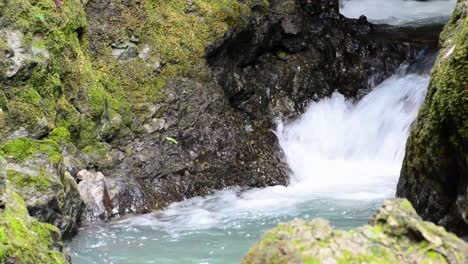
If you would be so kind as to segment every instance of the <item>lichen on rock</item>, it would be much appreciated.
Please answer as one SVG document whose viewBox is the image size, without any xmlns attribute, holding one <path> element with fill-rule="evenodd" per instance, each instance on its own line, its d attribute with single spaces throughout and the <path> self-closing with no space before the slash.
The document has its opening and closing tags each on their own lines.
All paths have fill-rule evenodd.
<svg viewBox="0 0 468 264">
<path fill-rule="evenodd" d="M 443 263 L 460 264 L 468 262 L 468 244 L 443 228 L 422 220 L 408 201 L 404 199 L 387 200 L 371 219 L 369 225 L 348 231 L 333 230 L 328 222 L 319 218 L 308 222 L 301 220 L 295 220 L 289 223 L 281 224 L 271 231 L 267 231 L 261 241 L 253 247 L 244 259 L 243 263 L 249 264 L 272 263 L 390 263 Z"/>
</svg>

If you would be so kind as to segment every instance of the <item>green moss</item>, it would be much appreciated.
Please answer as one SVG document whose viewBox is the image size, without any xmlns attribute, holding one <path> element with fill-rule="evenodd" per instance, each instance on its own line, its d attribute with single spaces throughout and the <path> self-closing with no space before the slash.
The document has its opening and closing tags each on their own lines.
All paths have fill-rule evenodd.
<svg viewBox="0 0 468 264">
<path fill-rule="evenodd" d="M 23 174 L 19 172 L 12 170 L 8 170 L 7 173 L 7 178 L 15 187 L 16 188 L 20 189 L 27 188 L 37 189 L 43 187 L 47 187 L 51 185 L 50 178 L 50 177 L 45 171 L 45 169 L 42 169 L 38 175 L 33 175 Z"/>
<path fill-rule="evenodd" d="M 8 187 L 2 198 L 5 203 L 5 208 L 0 213 L 0 263 L 4 263 L 8 260 L 14 263 L 67 263 L 63 253 L 55 251 L 55 247 L 61 247 L 60 238 L 60 233 L 58 229 L 52 225 L 41 223 L 29 216 L 24 202 L 21 197 L 16 194 Z"/>
<path fill-rule="evenodd" d="M 36 154 L 46 154 L 51 162 L 56 163 L 60 162 L 62 159 L 61 149 L 59 145 L 56 141 L 50 139 L 38 140 L 26 138 L 19 138 L 8 142 L 0 147 L 0 154 L 12 159 L 18 162 L 24 162 L 28 158 L 32 157 Z"/>
<path fill-rule="evenodd" d="M 71 137 L 70 133 L 67 128 L 63 127 L 57 127 L 59 128 L 55 128 L 49 135 L 48 138 L 57 142 L 64 141 L 71 141 Z"/>
<path fill-rule="evenodd" d="M 279 51 L 278 53 L 277 51 L 277 56 L 282 59 L 286 58 L 287 57 L 287 53 L 283 51 Z"/>
<path fill-rule="evenodd" d="M 328 223 L 323 220 L 314 220 L 307 222 L 300 220 L 295 220 L 289 223 L 279 225 L 274 229 L 266 232 L 263 238 L 252 248 L 244 259 L 243 263 L 253 264 L 258 263 L 302 263 L 334 262 L 342 264 L 355 263 L 406 263 L 410 262 L 421 263 L 447 263 L 447 256 L 458 258 L 454 263 L 465 263 L 467 258 L 468 244 L 429 222 L 425 222 L 415 213 L 413 208 L 407 201 L 400 199 L 384 201 L 384 204 L 372 218 L 369 225 L 349 231 L 332 230 Z"/>
<path fill-rule="evenodd" d="M 24 46 L 45 50 L 49 55 L 45 58 L 35 58 L 38 62 L 29 79 L 6 84 L 6 89 L 0 91 L 0 106 L 4 111 L 2 122 L 7 124 L 0 131 L 4 135 L 0 143 L 7 139 L 5 135 L 21 128 L 33 131 L 46 120 L 49 130 L 59 126 L 68 129 L 71 141 L 80 149 L 99 146 L 107 139 L 117 137 L 123 127 L 138 134 L 141 130 L 141 125 L 151 117 L 155 103 L 163 97 L 161 90 L 171 78 L 189 76 L 193 78 L 206 78 L 207 74 L 202 70 L 205 63 L 204 56 L 207 45 L 222 39 L 229 28 L 243 26 L 252 6 L 268 6 L 268 1 L 206 0 L 195 1 L 191 7 L 186 0 L 168 0 L 144 1 L 140 4 L 123 7 L 121 1 L 110 1 L 109 8 L 119 10 L 116 14 L 118 23 L 110 21 L 106 31 L 106 40 L 93 43 L 93 51 L 97 56 L 90 57 L 87 33 L 87 20 L 81 0 L 68 0 L 58 13 L 51 0 L 11 0 L 0 4 L 4 21 L 9 24 L 11 29 L 22 31 Z M 158 69 L 139 58 L 124 62 L 117 61 L 112 55 L 109 39 L 115 41 L 130 39 L 131 35 L 140 38 L 139 51 L 144 46 L 151 47 L 150 56 L 159 60 L 161 65 Z M 20 154 L 9 148 L 8 152 L 22 160 L 33 153 Z M 23 144 L 20 149 L 31 150 Z M 91 40 L 99 37 L 90 36 Z"/>
</svg>

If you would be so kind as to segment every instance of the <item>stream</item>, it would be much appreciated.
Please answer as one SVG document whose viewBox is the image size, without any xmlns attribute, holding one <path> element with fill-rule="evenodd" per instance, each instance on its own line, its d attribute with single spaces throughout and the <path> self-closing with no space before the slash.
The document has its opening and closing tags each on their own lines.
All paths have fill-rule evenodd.
<svg viewBox="0 0 468 264">
<path fill-rule="evenodd" d="M 429 80 L 429 73 L 413 73 L 402 70 L 376 87 L 358 102 L 349 102 L 341 95 L 335 92 L 331 97 L 309 105 L 306 112 L 296 121 L 289 123 L 279 122 L 275 131 L 291 171 L 289 187 L 279 186 L 244 191 L 234 188 L 217 192 L 210 196 L 194 198 L 172 204 L 165 209 L 145 215 L 130 217 L 107 223 L 101 223 L 82 228 L 77 236 L 67 244 L 74 264 L 111 263 L 199 263 L 222 264 L 239 263 L 250 247 L 261 238 L 263 232 L 283 222 L 298 218 L 309 219 L 319 217 L 329 220 L 335 228 L 348 229 L 366 224 L 369 218 L 384 199 L 394 197 L 396 186 L 404 155 L 406 141 L 412 124 L 424 99 Z M 437 17 L 449 15 L 456 1 L 443 1 L 421 2 L 397 0 L 343 0 L 342 13 L 352 18 L 365 13 L 372 20 L 398 24 L 430 17 Z M 385 14 L 375 11 L 375 2 L 382 4 L 391 3 Z M 422 6 L 407 8 L 409 4 Z"/>
</svg>

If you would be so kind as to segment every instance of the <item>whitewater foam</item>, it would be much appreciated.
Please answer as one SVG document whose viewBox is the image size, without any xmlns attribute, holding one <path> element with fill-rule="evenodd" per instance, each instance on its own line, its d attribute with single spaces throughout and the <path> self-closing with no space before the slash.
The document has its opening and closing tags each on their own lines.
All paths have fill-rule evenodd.
<svg viewBox="0 0 468 264">
<path fill-rule="evenodd" d="M 448 17 L 453 10 L 457 0 L 433 0 L 429 2 L 409 0 L 387 0 L 383 1 L 369 0 L 341 0 L 341 13 L 346 16 L 352 18 L 357 18 L 361 15 L 365 15 L 369 20 L 373 22 L 393 24 L 402 24 L 431 17 L 433 21 L 437 17 L 441 18 Z"/>
</svg>

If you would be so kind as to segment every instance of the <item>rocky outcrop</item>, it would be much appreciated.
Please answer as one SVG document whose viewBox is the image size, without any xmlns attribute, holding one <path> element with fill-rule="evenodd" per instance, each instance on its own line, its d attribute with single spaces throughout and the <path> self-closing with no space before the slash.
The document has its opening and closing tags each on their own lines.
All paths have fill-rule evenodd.
<svg viewBox="0 0 468 264">
<path fill-rule="evenodd" d="M 468 244 L 447 231 L 443 228 L 422 220 L 408 201 L 404 199 L 387 200 L 371 219 L 369 225 L 348 231 L 333 230 L 327 221 L 318 219 L 308 222 L 297 220 L 285 224 L 281 224 L 273 230 L 267 232 L 259 243 L 250 250 L 243 263 L 253 264 L 258 263 L 405 263 L 466 263 L 468 259 Z"/>
<path fill-rule="evenodd" d="M 202 57 L 195 59 L 187 76 L 170 78 L 160 92 L 165 96 L 156 100 L 149 115 L 143 123 L 141 134 L 112 139 L 109 164 L 97 164 L 106 176 L 113 207 L 121 214 L 128 211 L 141 212 L 160 207 L 172 201 L 209 193 L 213 190 L 235 185 L 243 187 L 257 187 L 287 183 L 287 173 L 274 135 L 271 131 L 277 118 L 286 116 L 293 117 L 301 113 L 308 101 L 330 95 L 337 87 L 349 98 L 365 93 L 369 87 L 369 81 L 379 82 L 386 76 L 394 72 L 403 61 L 411 61 L 422 47 L 434 48 L 434 40 L 410 42 L 392 38 L 382 39 L 384 28 L 370 24 L 365 19 L 357 20 L 346 19 L 338 13 L 337 1 L 298 1 L 289 1 L 253 1 L 248 5 L 250 9 L 228 19 L 228 25 L 234 25 L 214 42 L 202 48 L 208 67 Z M 106 43 L 112 43 L 113 61 L 117 57 L 119 68 L 131 71 L 135 63 L 141 63 L 154 75 L 151 61 L 158 61 L 158 70 L 163 76 L 171 53 L 164 54 L 169 44 L 151 36 L 134 33 L 128 35 L 123 27 L 98 15 L 109 8 L 98 1 L 87 4 L 89 35 L 93 54 L 98 60 L 106 56 L 102 53 Z M 130 3 L 125 7 L 113 2 L 111 10 L 118 14 L 144 8 L 136 3 Z M 195 2 L 180 15 L 204 16 Z M 162 6 L 157 11 L 162 12 L 167 9 L 181 11 L 173 6 Z M 160 54 L 146 50 L 160 44 Z M 149 23 L 153 23 L 150 14 L 142 15 Z M 149 55 L 151 59 L 141 60 L 141 54 Z M 120 57 L 125 53 L 133 53 L 132 57 Z M 112 28 L 111 33 L 103 32 L 103 28 Z M 188 55 L 182 52 L 180 58 Z"/>
<path fill-rule="evenodd" d="M 9 183 L 6 179 L 6 162 L 0 157 L 0 196 L 0 263 L 68 263 L 64 254 L 61 239 L 60 231 L 54 226 L 49 224 L 41 223 L 37 220 L 30 217 L 26 208 L 26 205 L 21 197 L 17 193 L 13 191 Z"/>
<path fill-rule="evenodd" d="M 108 191 L 104 175 L 100 172 L 95 173 L 85 170 L 81 170 L 83 171 L 78 172 L 77 176 L 80 181 L 78 185 L 78 190 L 86 206 L 86 213 L 85 217 L 90 221 L 99 219 L 104 220 L 109 219 L 112 215 L 112 211 L 111 202 Z"/>
<path fill-rule="evenodd" d="M 468 1 L 460 0 L 450 21 L 441 35 L 441 47 L 435 67 L 433 71 L 427 97 L 422 107 L 407 144 L 406 154 L 397 190 L 397 195 L 409 199 L 423 218 L 444 226 L 448 229 L 460 235 L 468 235 L 468 100 L 468 37 Z"/>
<path fill-rule="evenodd" d="M 348 19 L 339 13 L 339 1 L 313 1 L 297 0 L 279 1 L 269 1 L 269 8 L 256 7 L 247 26 L 232 31 L 221 44 L 210 48 L 207 55 L 207 60 L 216 73 L 219 82 L 232 106 L 244 113 L 256 122 L 260 120 L 265 122 L 262 126 L 272 126 L 272 121 L 280 116 L 294 117 L 301 113 L 309 102 L 330 96 L 334 91 L 338 91 L 347 98 L 355 98 L 361 96 L 376 84 L 395 72 L 402 62 L 412 63 L 422 48 L 427 48 L 426 52 L 436 49 L 437 27 L 430 32 L 419 30 L 417 34 L 412 34 L 411 29 L 399 28 L 370 24 L 364 16 L 359 19 Z"/>
</svg>

